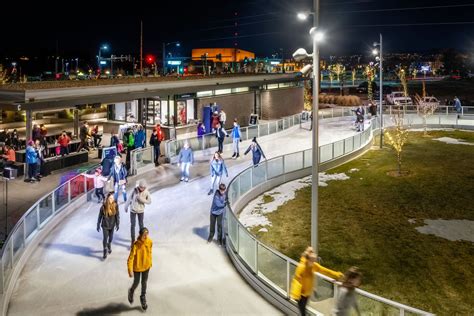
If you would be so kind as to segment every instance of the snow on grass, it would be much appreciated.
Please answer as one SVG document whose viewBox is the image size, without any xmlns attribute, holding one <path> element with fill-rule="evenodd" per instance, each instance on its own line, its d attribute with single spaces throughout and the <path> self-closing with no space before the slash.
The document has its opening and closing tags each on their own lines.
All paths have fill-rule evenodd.
<svg viewBox="0 0 474 316">
<path fill-rule="evenodd" d="M 435 140 L 440 141 L 449 144 L 453 144 L 470 145 L 474 145 L 474 143 L 469 143 L 463 140 L 459 140 L 454 138 L 446 137 L 440 137 L 442 138 L 432 139 Z"/>
<path fill-rule="evenodd" d="M 361 171 L 357 168 L 353 168 L 349 170 L 349 173 L 351 173 L 359 171 Z"/>
<path fill-rule="evenodd" d="M 240 222 L 247 228 L 258 226 L 271 226 L 271 223 L 265 215 L 276 210 L 285 203 L 295 198 L 295 192 L 303 188 L 310 186 L 312 181 L 312 176 L 307 176 L 307 177 L 289 182 L 281 185 L 271 190 L 266 192 L 250 202 L 242 211 L 239 215 Z M 344 180 L 350 179 L 345 173 L 333 174 L 328 174 L 324 173 L 319 173 L 319 186 L 328 186 L 327 181 Z"/>
<path fill-rule="evenodd" d="M 425 226 L 416 227 L 417 231 L 424 234 L 430 234 L 453 241 L 457 241 L 462 240 L 469 241 L 474 243 L 474 221 L 466 220 L 443 220 L 439 219 L 437 220 L 424 220 Z"/>
</svg>

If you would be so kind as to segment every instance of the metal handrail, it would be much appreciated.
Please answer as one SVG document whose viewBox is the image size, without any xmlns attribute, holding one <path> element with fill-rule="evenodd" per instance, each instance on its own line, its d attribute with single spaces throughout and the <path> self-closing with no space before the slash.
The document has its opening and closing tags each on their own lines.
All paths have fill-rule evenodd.
<svg viewBox="0 0 474 316">
<path fill-rule="evenodd" d="M 232 251 L 243 262 L 247 264 L 245 259 L 241 257 L 239 253 L 240 249 L 240 231 L 244 231 L 255 243 L 255 271 L 250 267 L 254 275 L 266 284 L 268 284 L 268 280 L 259 276 L 258 257 L 258 252 L 259 246 L 264 247 L 274 255 L 286 261 L 287 269 L 287 274 L 290 273 L 289 267 L 292 265 L 297 266 L 298 262 L 288 257 L 282 253 L 263 243 L 240 222 L 235 213 L 232 207 L 241 197 L 254 188 L 253 182 L 249 185 L 249 189 L 245 192 L 240 192 L 241 183 L 240 179 L 243 174 L 251 170 L 250 177 L 252 180 L 254 167 L 250 166 L 240 172 L 229 182 L 227 194 L 227 200 L 233 192 L 233 183 L 238 180 L 238 196 L 236 201 L 230 200 L 228 207 L 230 212 L 226 212 L 226 217 L 230 216 L 236 224 L 237 236 L 237 240 L 234 241 L 229 230 L 232 221 L 227 218 L 227 225 L 225 225 L 225 231 L 226 235 L 230 241 L 228 245 L 235 249 L 226 248 L 227 251 Z M 261 183 L 265 183 L 274 178 L 308 168 L 305 164 L 304 159 L 304 153 L 309 150 L 305 150 L 272 158 L 262 163 L 266 165 L 265 180 Z M 376 119 L 372 119 L 370 128 L 360 133 L 342 140 L 343 145 L 348 139 L 352 139 L 352 144 L 357 135 L 361 141 L 356 149 L 353 145 L 351 150 L 347 152 L 343 151 L 342 155 L 335 157 L 333 156 L 328 162 L 339 159 L 364 147 L 373 139 L 373 131 L 380 129 L 375 126 Z M 416 314 L 423 315 L 434 315 L 432 314 L 391 300 L 390 300 L 362 290 L 357 289 L 357 293 L 361 295 L 399 309 L 400 315 L 404 315 L 405 311 Z M 295 154 L 301 154 L 303 167 L 286 173 L 284 163 L 285 157 Z M 283 168 L 282 172 L 272 177 L 268 178 L 268 166 L 269 162 L 282 159 Z M 292 275 L 286 275 L 287 282 L 286 299 L 290 300 L 290 294 L 289 281 Z M 318 273 L 318 277 L 337 285 L 339 284 L 333 279 Z M 271 288 L 281 295 L 281 288 L 274 285 Z M 362 136 L 367 137 L 365 142 L 362 142 Z M 334 144 L 340 141 L 331 143 L 334 149 Z M 335 153 L 333 148 L 332 153 Z"/>
<path fill-rule="evenodd" d="M 23 224 L 23 230 L 26 230 L 25 225 L 26 219 L 31 213 L 39 211 L 40 204 L 51 195 L 51 214 L 40 223 L 39 217 L 39 213 L 37 215 L 37 220 L 36 227 L 27 238 L 25 231 L 23 231 L 23 237 L 20 248 L 24 250 L 31 240 L 28 237 L 44 228 L 44 223 L 48 221 L 59 213 L 58 211 L 64 208 L 72 202 L 71 195 L 71 183 L 83 175 L 83 173 L 76 175 L 62 184 L 56 187 L 51 191 L 43 196 L 29 208 L 17 222 L 11 231 L 2 248 L 0 251 L 1 264 L 1 268 L 0 270 L 2 282 L 0 282 L 0 293 L 4 293 L 6 286 L 6 280 L 9 275 L 5 275 L 5 264 L 11 265 L 10 275 L 12 272 L 16 263 L 14 259 L 15 254 L 13 250 L 13 239 Z M 54 197 L 56 191 L 66 186 L 67 186 L 68 199 L 66 204 L 58 208 L 56 206 Z M 92 190 L 88 190 L 87 183 L 87 179 L 84 182 L 84 191 L 75 197 L 83 196 Z M 5 263 L 5 257 L 7 249 L 11 250 L 9 254 L 11 256 L 10 261 L 12 262 Z M 85 171 L 86 173 L 95 169 L 99 165 L 95 165 Z M 8 282 L 12 282 L 10 278 Z M 18 248 L 17 252 L 21 250 Z"/>
</svg>

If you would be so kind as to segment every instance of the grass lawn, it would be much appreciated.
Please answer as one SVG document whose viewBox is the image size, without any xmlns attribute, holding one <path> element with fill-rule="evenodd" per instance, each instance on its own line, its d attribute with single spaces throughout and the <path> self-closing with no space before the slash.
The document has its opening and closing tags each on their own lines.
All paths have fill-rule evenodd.
<svg viewBox="0 0 474 316">
<path fill-rule="evenodd" d="M 410 175 L 400 178 L 388 176 L 387 172 L 396 170 L 396 159 L 393 151 L 388 148 L 370 151 L 360 158 L 330 171 L 327 173 L 345 173 L 350 176 L 350 180 L 329 182 L 327 187 L 320 187 L 319 242 L 319 253 L 325 266 L 342 271 L 354 265 L 360 267 L 364 274 L 363 284 L 361 288 L 396 301 L 441 315 L 474 315 L 474 243 L 466 241 L 452 241 L 432 235 L 421 234 L 414 227 L 424 226 L 423 219 L 461 219 L 474 220 L 474 146 L 445 144 L 422 136 L 420 132 L 412 132 L 403 153 L 404 169 L 410 171 Z M 252 232 L 265 242 L 298 261 L 301 253 L 310 242 L 310 186 L 296 192 L 296 197 L 266 216 L 272 223 L 267 232 L 257 232 L 262 227 L 253 227 Z M 474 143 L 474 133 L 458 131 L 430 131 L 432 137 L 450 137 Z M 348 173 L 354 167 L 360 171 Z"/>
</svg>

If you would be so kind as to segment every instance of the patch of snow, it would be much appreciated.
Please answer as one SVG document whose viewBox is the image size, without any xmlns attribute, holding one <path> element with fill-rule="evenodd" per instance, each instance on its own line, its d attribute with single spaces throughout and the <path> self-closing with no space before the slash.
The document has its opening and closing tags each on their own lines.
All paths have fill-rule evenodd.
<svg viewBox="0 0 474 316">
<path fill-rule="evenodd" d="M 349 173 L 351 173 L 359 171 L 361 171 L 357 168 L 353 168 L 349 170 Z"/>
<path fill-rule="evenodd" d="M 260 232 L 268 232 L 268 229 L 263 227 L 264 228 L 261 228 L 257 231 Z"/>
<path fill-rule="evenodd" d="M 411 224 L 415 224 L 416 223 L 416 219 L 408 219 L 408 222 Z"/>
<path fill-rule="evenodd" d="M 474 143 L 469 143 L 463 140 L 460 140 L 448 137 L 440 137 L 442 138 L 432 139 L 435 140 L 440 141 L 449 144 L 453 144 L 470 145 L 474 145 Z"/>
<path fill-rule="evenodd" d="M 258 226 L 271 226 L 271 223 L 265 215 L 274 211 L 287 202 L 295 198 L 295 192 L 305 187 L 311 186 L 312 180 L 312 176 L 307 176 L 307 177 L 289 182 L 288 182 L 262 194 L 258 197 L 250 202 L 242 211 L 239 215 L 240 222 L 247 228 Z M 345 180 L 350 179 L 345 173 L 335 174 L 328 174 L 324 173 L 319 173 L 319 186 L 328 186 L 327 181 L 340 180 Z M 273 197 L 275 200 L 265 203 L 264 198 L 265 194 Z"/>
<path fill-rule="evenodd" d="M 424 220 L 425 226 L 416 227 L 417 231 L 424 234 L 430 234 L 446 239 L 453 241 L 457 241 L 462 240 L 469 241 L 474 243 L 474 221 L 466 220 L 443 220 L 440 219 L 436 220 Z"/>
</svg>

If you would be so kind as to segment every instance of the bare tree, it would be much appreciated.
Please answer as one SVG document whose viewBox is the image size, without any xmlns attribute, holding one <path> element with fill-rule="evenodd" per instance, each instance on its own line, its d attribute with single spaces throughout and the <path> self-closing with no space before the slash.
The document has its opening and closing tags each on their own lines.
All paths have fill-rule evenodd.
<svg viewBox="0 0 474 316">
<path fill-rule="evenodd" d="M 421 117 L 423 121 L 424 131 L 424 136 L 428 136 L 427 129 L 427 119 L 428 117 L 433 115 L 434 113 L 438 108 L 439 107 L 438 102 L 434 102 L 426 101 L 418 95 L 416 95 L 415 98 L 416 102 L 417 114 Z"/>
<path fill-rule="evenodd" d="M 398 176 L 401 176 L 402 164 L 402 154 L 403 148 L 407 141 L 408 137 L 408 130 L 405 128 L 403 111 L 399 107 L 392 116 L 392 120 L 395 125 L 395 129 L 391 130 L 386 130 L 384 133 L 388 144 L 393 147 L 394 151 L 396 152 L 398 168 Z"/>
</svg>

